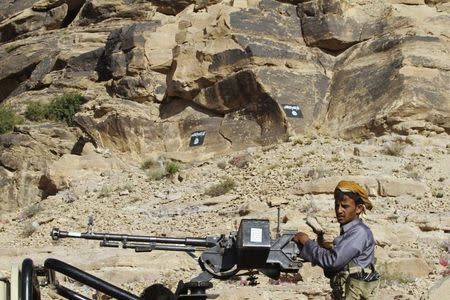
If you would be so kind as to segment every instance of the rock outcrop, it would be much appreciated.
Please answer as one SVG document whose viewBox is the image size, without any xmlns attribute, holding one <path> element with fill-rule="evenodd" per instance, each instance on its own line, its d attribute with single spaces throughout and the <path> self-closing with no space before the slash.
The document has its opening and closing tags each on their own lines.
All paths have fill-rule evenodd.
<svg viewBox="0 0 450 300">
<path fill-rule="evenodd" d="M 76 118 L 77 125 L 96 146 L 127 153 L 136 159 L 150 152 L 164 152 L 183 160 L 206 157 L 216 153 L 285 141 L 292 135 L 317 130 L 333 135 L 363 137 L 388 133 L 432 135 L 450 131 L 450 101 L 447 82 L 450 78 L 449 52 L 450 18 L 445 1 L 346 1 L 324 0 L 294 1 L 257 0 L 251 1 L 156 1 L 50 0 L 30 1 L 22 0 L 1 7 L 0 23 L 0 101 L 13 107 L 17 113 L 23 114 L 29 102 L 48 102 L 51 98 L 67 89 L 80 91 L 87 101 Z M 191 141 L 197 133 L 203 136 L 201 147 Z"/>
</svg>

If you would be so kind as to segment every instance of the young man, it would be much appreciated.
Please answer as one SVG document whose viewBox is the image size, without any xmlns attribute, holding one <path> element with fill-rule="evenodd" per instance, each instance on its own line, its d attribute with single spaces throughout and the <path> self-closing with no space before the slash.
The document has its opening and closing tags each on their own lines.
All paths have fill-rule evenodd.
<svg viewBox="0 0 450 300">
<path fill-rule="evenodd" d="M 323 268 L 325 276 L 330 277 L 330 284 L 333 291 L 334 299 L 375 299 L 379 284 L 379 275 L 374 268 L 375 259 L 374 255 L 375 243 L 372 232 L 368 226 L 363 223 L 359 216 L 366 209 L 372 209 L 372 205 L 368 197 L 367 191 L 356 182 L 348 181 L 340 181 L 334 191 L 335 205 L 335 214 L 341 230 L 340 236 L 334 239 L 333 246 L 331 250 L 320 247 L 316 241 L 310 239 L 306 233 L 302 232 L 298 232 L 293 239 L 299 246 L 301 250 L 300 256 L 304 259 Z"/>
</svg>

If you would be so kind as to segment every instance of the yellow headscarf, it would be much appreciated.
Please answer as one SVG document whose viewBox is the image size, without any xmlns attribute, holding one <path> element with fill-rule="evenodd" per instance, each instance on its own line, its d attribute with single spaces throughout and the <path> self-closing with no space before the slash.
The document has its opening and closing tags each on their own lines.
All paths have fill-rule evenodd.
<svg viewBox="0 0 450 300">
<path fill-rule="evenodd" d="M 357 193 L 360 197 L 362 200 L 365 207 L 369 210 L 370 210 L 374 207 L 373 206 L 371 202 L 368 197 L 369 197 L 369 195 L 366 189 L 365 189 L 357 183 L 353 181 L 340 181 L 336 187 L 338 189 L 342 191 L 343 192 L 350 192 Z"/>
</svg>

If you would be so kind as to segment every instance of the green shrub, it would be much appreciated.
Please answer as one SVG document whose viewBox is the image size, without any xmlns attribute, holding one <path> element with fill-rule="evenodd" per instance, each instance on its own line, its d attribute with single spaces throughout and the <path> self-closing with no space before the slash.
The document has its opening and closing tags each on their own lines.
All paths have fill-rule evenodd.
<svg viewBox="0 0 450 300">
<path fill-rule="evenodd" d="M 70 126 L 74 126 L 74 116 L 80 109 L 82 102 L 83 98 L 80 93 L 76 92 L 69 92 L 62 95 L 53 99 L 50 105 L 50 117 L 57 120 L 66 122 Z"/>
<path fill-rule="evenodd" d="M 179 163 L 172 161 L 168 161 L 166 165 L 165 166 L 165 170 L 167 174 L 174 174 L 180 171 L 181 169 L 181 167 Z"/>
<path fill-rule="evenodd" d="M 0 134 L 3 134 L 12 131 L 15 125 L 22 123 L 23 119 L 19 116 L 8 106 L 0 106 Z"/>
<path fill-rule="evenodd" d="M 29 120 L 34 121 L 41 121 L 47 119 L 50 117 L 49 112 L 50 105 L 37 102 L 33 102 L 29 104 L 28 105 L 25 113 L 25 117 Z"/>
<path fill-rule="evenodd" d="M 232 178 L 228 177 L 226 177 L 219 183 L 212 186 L 205 191 L 205 194 L 214 197 L 219 196 L 225 194 L 231 190 L 236 186 L 235 182 Z"/>
<path fill-rule="evenodd" d="M 37 102 L 30 103 L 27 107 L 27 109 L 25 114 L 26 118 L 32 121 L 40 121 L 46 119 L 61 121 L 65 122 L 69 126 L 74 126 L 74 115 L 78 112 L 83 101 L 82 95 L 78 92 L 67 92 L 59 96 L 55 97 L 49 104 L 44 104 Z"/>
</svg>

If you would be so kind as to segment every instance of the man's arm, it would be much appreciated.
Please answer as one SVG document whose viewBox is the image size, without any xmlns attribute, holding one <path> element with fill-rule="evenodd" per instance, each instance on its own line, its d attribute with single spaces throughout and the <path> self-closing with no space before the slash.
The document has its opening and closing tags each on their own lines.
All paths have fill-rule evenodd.
<svg viewBox="0 0 450 300">
<path fill-rule="evenodd" d="M 306 234 L 299 232 L 294 238 L 295 241 L 303 245 L 300 254 L 302 258 L 322 267 L 326 269 L 330 269 L 338 271 L 342 270 L 349 261 L 360 254 L 364 248 L 366 239 L 364 230 L 356 230 L 356 231 L 344 236 L 340 239 L 338 238 L 334 248 L 330 250 L 320 247 L 316 241 L 310 240 Z"/>
</svg>

